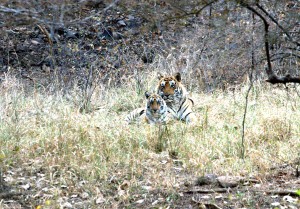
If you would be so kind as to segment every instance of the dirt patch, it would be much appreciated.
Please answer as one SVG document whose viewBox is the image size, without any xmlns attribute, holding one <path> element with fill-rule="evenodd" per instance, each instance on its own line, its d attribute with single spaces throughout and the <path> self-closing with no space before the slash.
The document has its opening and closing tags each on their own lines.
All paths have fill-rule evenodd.
<svg viewBox="0 0 300 209">
<path fill-rule="evenodd" d="M 300 204 L 299 197 L 300 179 L 295 174 L 295 167 L 290 165 L 286 165 L 282 167 L 274 168 L 263 180 L 256 176 L 249 179 L 245 178 L 232 188 L 224 188 L 217 182 L 211 181 L 199 186 L 199 178 L 187 173 L 183 170 L 174 169 L 176 180 L 172 191 L 161 186 L 155 189 L 151 186 L 147 186 L 147 181 L 152 178 L 144 175 L 138 185 L 130 185 L 130 181 L 120 178 L 115 177 L 107 180 L 95 181 L 94 183 L 74 178 L 73 184 L 62 185 L 51 178 L 52 173 L 47 173 L 41 168 L 34 169 L 30 168 L 27 169 L 23 166 L 19 168 L 12 168 L 2 175 L 4 179 L 0 194 L 1 204 L 2 208 L 30 208 L 45 207 L 51 208 L 56 205 L 65 208 L 86 208 L 97 207 L 124 208 L 128 207 L 141 208 L 205 208 L 274 208 L 278 207 L 299 208 Z"/>
</svg>

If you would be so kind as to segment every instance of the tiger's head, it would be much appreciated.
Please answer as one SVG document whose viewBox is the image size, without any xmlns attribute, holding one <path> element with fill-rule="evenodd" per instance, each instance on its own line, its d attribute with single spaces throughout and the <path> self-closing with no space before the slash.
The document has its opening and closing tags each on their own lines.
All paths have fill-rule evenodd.
<svg viewBox="0 0 300 209">
<path fill-rule="evenodd" d="M 181 80 L 181 75 L 179 72 L 174 75 L 175 76 L 164 76 L 160 75 L 158 76 L 159 80 L 159 82 L 157 88 L 157 93 L 168 103 L 170 103 L 181 100 L 185 95 L 186 97 L 187 92 L 184 86 L 182 85 Z"/>
<path fill-rule="evenodd" d="M 152 115 L 157 116 L 166 112 L 167 112 L 167 108 L 166 103 L 162 98 L 161 96 L 155 93 L 150 93 L 147 91 L 146 90 L 145 94 L 147 101 L 146 112 L 147 112 Z"/>
</svg>

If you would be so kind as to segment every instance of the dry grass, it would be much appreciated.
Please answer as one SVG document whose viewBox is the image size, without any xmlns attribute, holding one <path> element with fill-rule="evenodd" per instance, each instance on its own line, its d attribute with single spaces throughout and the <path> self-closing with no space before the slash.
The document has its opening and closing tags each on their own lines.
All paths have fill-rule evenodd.
<svg viewBox="0 0 300 209">
<path fill-rule="evenodd" d="M 19 184 L 16 179 L 7 179 L 10 170 L 21 169 L 24 177 L 43 176 L 43 181 L 32 183 L 37 188 L 36 197 L 32 203 L 33 206 L 42 205 L 61 206 L 66 198 L 86 191 L 89 197 L 84 206 L 92 207 L 100 197 L 104 200 L 97 203 L 109 207 L 115 204 L 126 204 L 138 200 L 136 194 L 142 194 L 150 190 L 163 188 L 171 193 L 178 190 L 185 181 L 181 179 L 192 179 L 205 173 L 228 174 L 248 176 L 263 175 L 274 165 L 294 161 L 299 154 L 300 146 L 300 99 L 292 89 L 288 93 L 281 89 L 256 85 L 250 95 L 249 106 L 246 123 L 245 160 L 241 159 L 241 125 L 245 101 L 244 97 L 247 87 L 242 87 L 240 91 L 233 92 L 216 92 L 212 94 L 193 94 L 196 104 L 195 109 L 199 118 L 198 125 L 190 126 L 177 122 L 162 130 L 158 127 L 145 125 L 126 125 L 123 120 L 126 114 L 132 109 L 143 104 L 143 95 L 137 94 L 136 87 L 125 87 L 121 89 L 97 89 L 91 103 L 100 109 L 88 114 L 81 114 L 76 103 L 77 93 L 67 99 L 59 95 L 52 95 L 36 91 L 26 95 L 18 81 L 7 76 L 1 85 L 0 106 L 0 162 L 8 184 L 13 186 Z M 152 74 L 147 77 L 150 82 L 144 83 L 144 89 L 151 89 L 155 81 Z M 38 190 L 48 195 L 39 195 Z M 122 185 L 127 189 L 120 189 Z"/>
</svg>

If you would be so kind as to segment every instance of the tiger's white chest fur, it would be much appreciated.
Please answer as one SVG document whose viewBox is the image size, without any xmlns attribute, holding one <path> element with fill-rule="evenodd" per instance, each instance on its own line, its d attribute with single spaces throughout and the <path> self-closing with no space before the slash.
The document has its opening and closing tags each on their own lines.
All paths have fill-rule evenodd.
<svg viewBox="0 0 300 209">
<path fill-rule="evenodd" d="M 146 119 L 149 124 L 163 124 L 167 122 L 170 118 L 169 119 L 169 114 L 167 110 L 167 106 L 166 109 L 166 110 L 162 112 L 158 113 L 151 113 L 151 111 L 150 110 L 146 110 Z"/>
<path fill-rule="evenodd" d="M 191 107 L 193 106 L 193 103 L 191 99 L 186 96 L 188 95 L 185 95 L 180 98 L 176 97 L 174 97 L 174 100 L 169 102 L 166 102 L 167 105 L 169 110 L 168 110 L 173 116 L 175 119 L 186 121 L 188 115 L 192 113 L 193 112 Z M 187 122 L 189 122 L 188 120 Z"/>
</svg>

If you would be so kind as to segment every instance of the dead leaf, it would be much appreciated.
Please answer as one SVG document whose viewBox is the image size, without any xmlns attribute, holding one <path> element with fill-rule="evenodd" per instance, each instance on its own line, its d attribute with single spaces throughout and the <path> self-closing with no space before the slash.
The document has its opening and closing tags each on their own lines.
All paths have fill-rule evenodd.
<svg viewBox="0 0 300 209">
<path fill-rule="evenodd" d="M 275 202 L 270 204 L 272 205 L 270 206 L 276 207 L 280 206 L 280 203 L 279 202 Z"/>
<path fill-rule="evenodd" d="M 130 182 L 126 180 L 124 180 L 122 184 L 119 186 L 118 190 L 127 190 L 129 188 Z"/>
<path fill-rule="evenodd" d="M 72 204 L 68 202 L 66 202 L 61 206 L 64 208 L 73 208 Z"/>
<path fill-rule="evenodd" d="M 35 40 L 31 40 L 31 42 L 32 44 L 37 45 L 41 43 Z"/>
<path fill-rule="evenodd" d="M 105 202 L 105 199 L 102 197 L 98 197 L 96 200 L 96 204 L 100 204 Z"/>
<path fill-rule="evenodd" d="M 119 190 L 118 193 L 119 196 L 122 196 L 126 194 L 125 190 Z"/>
<path fill-rule="evenodd" d="M 21 185 L 21 188 L 25 189 L 23 190 L 28 190 L 31 186 L 30 187 L 30 183 L 28 183 L 24 185 Z"/>
<path fill-rule="evenodd" d="M 294 198 L 288 195 L 287 195 L 283 197 L 283 200 L 290 203 L 297 203 L 298 199 L 296 198 Z"/>
<path fill-rule="evenodd" d="M 199 209 L 220 209 L 222 208 L 214 204 L 210 203 L 200 203 L 199 205 Z"/>
<path fill-rule="evenodd" d="M 144 199 L 142 199 L 135 202 L 138 204 L 140 204 L 144 202 Z"/>
<path fill-rule="evenodd" d="M 152 205 L 156 205 L 159 201 L 160 200 L 155 200 L 152 204 Z"/>
<path fill-rule="evenodd" d="M 100 204 L 105 202 L 105 200 L 104 196 L 100 193 L 99 192 L 97 199 L 96 200 L 96 204 Z"/>
<path fill-rule="evenodd" d="M 81 198 L 86 199 L 90 196 L 89 195 L 87 192 L 83 192 L 80 196 Z"/>
<path fill-rule="evenodd" d="M 142 188 L 148 191 L 152 190 L 152 187 L 150 186 L 142 186 Z"/>
<path fill-rule="evenodd" d="M 204 195 L 204 196 L 199 197 L 202 199 L 210 199 L 212 197 L 208 195 Z"/>
<path fill-rule="evenodd" d="M 221 194 L 216 196 L 215 195 L 215 199 L 222 199 L 223 197 Z"/>
</svg>

